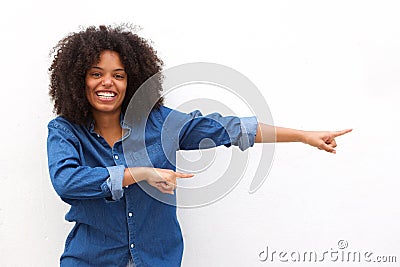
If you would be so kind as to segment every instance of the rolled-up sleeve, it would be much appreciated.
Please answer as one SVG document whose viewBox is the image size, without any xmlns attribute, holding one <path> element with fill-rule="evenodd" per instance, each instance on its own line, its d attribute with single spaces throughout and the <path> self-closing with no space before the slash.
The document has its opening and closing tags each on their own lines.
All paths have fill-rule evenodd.
<svg viewBox="0 0 400 267">
<path fill-rule="evenodd" d="M 248 148 L 253 146 L 255 142 L 255 138 L 258 124 L 257 118 L 254 116 L 252 117 L 246 117 L 240 118 L 241 131 L 240 135 L 238 135 L 235 141 L 236 142 L 232 142 L 233 144 L 238 146 L 242 151 L 247 149 Z"/>
<path fill-rule="evenodd" d="M 122 185 L 124 174 L 125 166 L 123 165 L 120 165 L 116 166 L 106 167 L 110 175 L 106 182 L 107 184 L 108 190 L 110 190 L 112 197 L 113 200 L 118 200 L 123 197 L 123 192 Z"/>
</svg>

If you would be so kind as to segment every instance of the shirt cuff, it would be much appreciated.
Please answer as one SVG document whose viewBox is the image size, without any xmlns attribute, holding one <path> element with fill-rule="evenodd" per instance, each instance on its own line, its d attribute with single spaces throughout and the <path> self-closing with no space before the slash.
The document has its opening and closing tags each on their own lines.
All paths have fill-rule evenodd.
<svg viewBox="0 0 400 267">
<path fill-rule="evenodd" d="M 123 165 L 120 165 L 116 166 L 106 167 L 110 175 L 106 182 L 108 187 L 111 192 L 112 198 L 114 200 L 118 200 L 123 197 L 123 192 L 122 183 L 124 175 L 125 166 Z"/>
<path fill-rule="evenodd" d="M 255 138 L 257 130 L 258 123 L 257 119 L 254 115 L 253 117 L 246 117 L 240 118 L 241 124 L 241 133 L 240 137 L 238 141 L 238 145 L 239 147 L 242 151 L 247 149 L 248 148 L 253 146 L 255 142 Z"/>
</svg>

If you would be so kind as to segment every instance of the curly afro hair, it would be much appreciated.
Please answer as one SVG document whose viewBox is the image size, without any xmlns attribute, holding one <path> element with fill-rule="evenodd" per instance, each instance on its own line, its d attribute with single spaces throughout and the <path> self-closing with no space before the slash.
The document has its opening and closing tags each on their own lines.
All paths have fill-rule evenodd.
<svg viewBox="0 0 400 267">
<path fill-rule="evenodd" d="M 125 113 L 131 99 L 140 86 L 149 78 L 156 74 L 161 72 L 163 63 L 157 56 L 156 51 L 151 47 L 147 41 L 131 31 L 131 27 L 124 25 L 114 27 L 110 26 L 99 26 L 98 28 L 91 26 L 79 32 L 70 34 L 59 42 L 53 49 L 51 54 L 54 54 L 54 59 L 49 69 L 50 75 L 50 83 L 49 94 L 54 102 L 54 112 L 77 124 L 86 125 L 92 121 L 92 117 L 91 106 L 86 97 L 85 90 L 85 76 L 87 71 L 95 64 L 99 62 L 101 52 L 105 50 L 111 50 L 118 53 L 123 64 L 128 78 L 125 98 L 122 105 L 122 113 Z M 147 103 L 139 103 L 150 108 L 156 108 L 163 104 L 163 99 L 161 96 L 161 74 L 154 85 L 145 92 Z"/>
</svg>

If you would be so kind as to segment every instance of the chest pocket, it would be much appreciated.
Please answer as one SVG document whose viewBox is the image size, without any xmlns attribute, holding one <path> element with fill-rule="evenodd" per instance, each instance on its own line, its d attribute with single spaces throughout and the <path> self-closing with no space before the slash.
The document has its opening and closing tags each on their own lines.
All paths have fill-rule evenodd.
<svg viewBox="0 0 400 267">
<path fill-rule="evenodd" d="M 125 151 L 128 157 L 126 157 L 128 167 L 153 167 L 162 168 L 167 160 L 162 149 L 161 144 L 156 143 L 141 149 L 137 150 L 133 150 Z"/>
</svg>

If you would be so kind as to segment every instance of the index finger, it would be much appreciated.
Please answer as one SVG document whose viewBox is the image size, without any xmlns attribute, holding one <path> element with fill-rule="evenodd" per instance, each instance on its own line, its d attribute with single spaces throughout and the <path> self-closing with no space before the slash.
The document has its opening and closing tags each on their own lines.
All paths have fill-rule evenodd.
<svg viewBox="0 0 400 267">
<path fill-rule="evenodd" d="M 339 136 L 343 135 L 352 131 L 352 129 L 347 129 L 343 130 L 334 132 L 333 133 L 334 138 Z"/>
<path fill-rule="evenodd" d="M 175 172 L 177 178 L 190 178 L 194 176 L 194 174 L 187 173 Z"/>
</svg>

